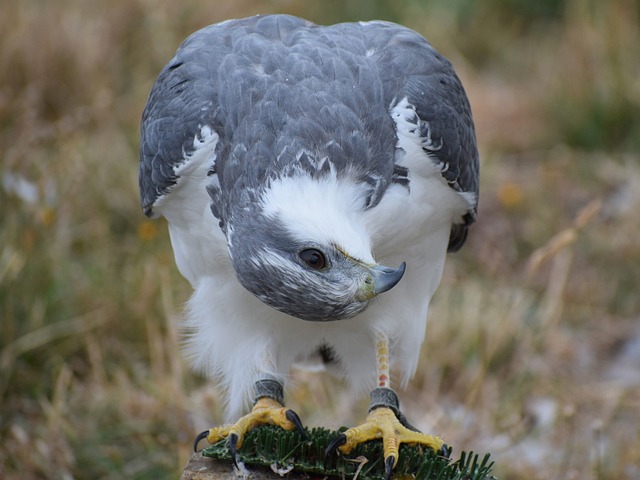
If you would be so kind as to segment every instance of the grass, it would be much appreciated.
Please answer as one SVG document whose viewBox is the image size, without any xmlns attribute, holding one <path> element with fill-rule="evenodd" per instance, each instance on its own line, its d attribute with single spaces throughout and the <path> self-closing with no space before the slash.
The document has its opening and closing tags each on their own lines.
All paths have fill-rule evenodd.
<svg viewBox="0 0 640 480">
<path fill-rule="evenodd" d="M 185 35 L 208 23 L 260 12 L 284 11 L 322 22 L 378 17 L 399 21 L 422 32 L 454 62 L 472 100 L 482 157 L 482 186 L 479 222 L 472 230 L 467 247 L 449 259 L 443 282 L 433 304 L 419 373 L 401 398 L 408 417 L 421 428 L 441 434 L 455 450 L 491 452 L 497 478 L 636 478 L 640 473 L 639 314 L 638 286 L 640 203 L 640 92 L 637 80 L 640 69 L 640 11 L 635 1 L 586 2 L 578 0 L 532 2 L 493 0 L 485 2 L 399 1 L 312 3 L 294 0 L 217 2 L 27 0 L 5 4 L 0 20 L 0 154 L 0 439 L 1 478 L 176 478 L 188 458 L 193 435 L 220 419 L 220 394 L 205 381 L 192 375 L 180 357 L 175 323 L 190 290 L 175 268 L 164 221 L 148 221 L 138 209 L 137 152 L 139 118 L 154 78 Z M 308 424 L 334 428 L 363 419 L 367 399 L 352 400 L 339 383 L 322 375 L 296 372 L 297 387 L 289 393 L 289 402 Z"/>
</svg>

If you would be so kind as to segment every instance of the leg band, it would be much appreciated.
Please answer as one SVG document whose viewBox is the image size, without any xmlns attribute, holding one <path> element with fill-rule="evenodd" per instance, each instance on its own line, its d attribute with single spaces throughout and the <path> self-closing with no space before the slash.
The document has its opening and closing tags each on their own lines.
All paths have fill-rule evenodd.
<svg viewBox="0 0 640 480">
<path fill-rule="evenodd" d="M 399 408 L 399 400 L 396 393 L 392 389 L 386 388 L 376 388 L 370 392 L 370 400 L 371 398 L 369 412 L 370 412 L 377 408 L 384 407 L 391 409 L 401 424 L 410 430 L 418 432 L 420 431 L 410 424 L 401 412 Z"/>
<path fill-rule="evenodd" d="M 392 389 L 386 388 L 374 388 L 370 394 L 370 405 L 369 412 L 380 407 L 386 407 L 391 409 L 397 417 L 400 413 L 399 408 L 399 401 L 396 393 Z"/>
<path fill-rule="evenodd" d="M 284 406 L 284 396 L 282 383 L 272 376 L 268 376 L 255 382 L 254 387 L 254 403 L 260 399 L 265 397 L 274 399 Z"/>
</svg>

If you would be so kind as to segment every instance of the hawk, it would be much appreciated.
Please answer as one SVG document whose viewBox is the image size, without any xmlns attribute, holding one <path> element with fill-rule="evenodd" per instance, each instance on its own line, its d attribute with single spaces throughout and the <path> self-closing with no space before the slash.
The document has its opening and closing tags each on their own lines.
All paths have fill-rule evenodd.
<svg viewBox="0 0 640 480">
<path fill-rule="evenodd" d="M 371 406 L 365 424 L 340 434 L 328 449 L 347 453 L 357 444 L 372 438 L 383 438 L 387 476 L 398 460 L 398 442 L 419 443 L 447 455 L 448 448 L 439 437 L 417 432 L 402 415 L 389 372 L 399 373 L 399 385 L 405 385 L 416 371 L 430 300 L 441 279 L 446 252 L 460 249 L 476 216 L 479 180 L 478 154 L 470 106 L 464 90 L 450 63 L 416 32 L 393 23 L 377 21 L 320 26 L 290 15 L 269 15 L 226 21 L 203 28 L 187 38 L 156 79 L 142 117 L 139 176 L 142 207 L 145 215 L 166 217 L 177 266 L 195 290 L 186 307 L 186 353 L 196 368 L 217 381 L 227 394 L 227 415 L 237 422 L 204 431 L 196 440 L 215 442 L 227 437 L 232 453 L 239 449 L 246 431 L 263 422 L 289 429 L 302 428 L 298 415 L 283 406 L 289 369 L 297 362 L 318 357 L 355 389 L 370 390 Z"/>
</svg>

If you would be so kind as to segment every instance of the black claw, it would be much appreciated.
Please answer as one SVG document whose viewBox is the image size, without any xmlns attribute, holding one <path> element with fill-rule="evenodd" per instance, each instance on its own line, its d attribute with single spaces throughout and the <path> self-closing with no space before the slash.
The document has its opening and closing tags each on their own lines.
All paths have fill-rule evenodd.
<svg viewBox="0 0 640 480">
<path fill-rule="evenodd" d="M 194 441 L 193 448 L 196 453 L 198 452 L 198 445 L 200 441 L 208 437 L 209 433 L 209 430 L 206 430 L 197 435 Z"/>
<path fill-rule="evenodd" d="M 295 411 L 288 409 L 285 413 L 286 418 L 290 421 L 295 425 L 296 429 L 301 436 L 303 440 L 307 440 L 307 436 L 304 428 L 299 416 Z"/>
<path fill-rule="evenodd" d="M 329 468 L 330 459 L 333 454 L 338 447 L 345 444 L 347 440 L 345 433 L 340 433 L 337 437 L 333 439 L 327 447 L 325 451 L 324 461 L 324 465 L 325 469 Z"/>
<path fill-rule="evenodd" d="M 398 411 L 396 415 L 396 416 L 402 425 L 410 430 L 411 430 L 415 432 L 421 433 L 419 429 L 418 429 L 408 422 L 407 418 L 399 411 Z"/>
<path fill-rule="evenodd" d="M 388 480 L 392 477 L 391 476 L 395 461 L 395 456 L 391 455 L 385 459 L 385 479 Z"/>
<path fill-rule="evenodd" d="M 228 445 L 229 451 L 233 461 L 236 468 L 240 468 L 238 466 L 237 457 L 238 459 L 237 449 L 238 435 L 234 433 L 230 433 L 227 440 L 228 441 Z"/>
<path fill-rule="evenodd" d="M 440 455 L 445 458 L 449 459 L 452 452 L 452 447 L 448 446 L 447 444 L 443 444 L 443 445 L 440 450 Z"/>
</svg>

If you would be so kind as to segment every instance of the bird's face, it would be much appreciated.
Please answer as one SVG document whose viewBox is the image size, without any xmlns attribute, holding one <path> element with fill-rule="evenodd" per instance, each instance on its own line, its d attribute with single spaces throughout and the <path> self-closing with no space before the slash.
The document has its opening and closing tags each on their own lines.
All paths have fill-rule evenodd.
<svg viewBox="0 0 640 480">
<path fill-rule="evenodd" d="M 261 238 L 260 244 L 248 249 L 241 246 L 235 249 L 231 243 L 231 257 L 240 283 L 265 303 L 278 310 L 304 320 L 315 321 L 329 321 L 349 318 L 363 311 L 371 299 L 395 286 L 404 274 L 405 264 L 392 268 L 360 260 L 351 256 L 336 244 L 300 243 L 286 236 L 274 237 L 270 234 Z"/>
<path fill-rule="evenodd" d="M 305 320 L 318 321 L 338 320 L 351 317 L 363 311 L 374 297 L 394 287 L 404 275 L 405 263 L 396 268 L 377 265 L 371 253 L 370 239 L 365 229 L 359 227 L 358 212 L 362 210 L 358 204 L 359 192 L 332 181 L 314 181 L 296 178 L 274 183 L 264 198 L 259 212 L 254 210 L 251 215 L 240 214 L 228 232 L 229 251 L 239 282 L 265 303 L 282 312 Z"/>
</svg>

